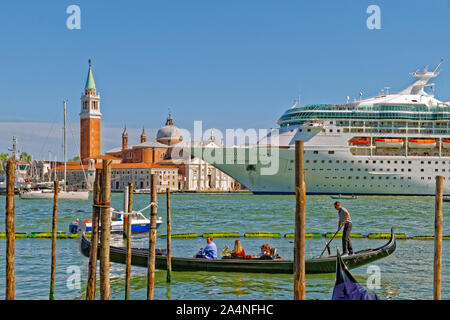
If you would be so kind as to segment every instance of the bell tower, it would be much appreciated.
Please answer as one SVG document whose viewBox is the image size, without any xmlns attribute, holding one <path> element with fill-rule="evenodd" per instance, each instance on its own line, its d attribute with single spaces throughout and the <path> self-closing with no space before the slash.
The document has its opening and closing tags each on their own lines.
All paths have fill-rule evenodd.
<svg viewBox="0 0 450 320">
<path fill-rule="evenodd" d="M 81 97 L 80 127 L 80 156 L 82 161 L 94 158 L 101 154 L 101 135 L 100 137 L 101 125 L 100 100 L 100 96 L 97 92 L 91 66 L 91 61 L 89 58 L 89 69 L 84 91 Z"/>
</svg>

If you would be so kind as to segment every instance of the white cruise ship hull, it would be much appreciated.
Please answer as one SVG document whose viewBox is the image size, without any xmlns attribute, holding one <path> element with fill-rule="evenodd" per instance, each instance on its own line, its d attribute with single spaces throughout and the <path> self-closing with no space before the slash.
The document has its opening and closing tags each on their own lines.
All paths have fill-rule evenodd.
<svg viewBox="0 0 450 320">
<path fill-rule="evenodd" d="M 444 195 L 450 195 L 450 158 L 427 157 L 425 164 L 423 157 L 363 156 L 353 156 L 348 147 L 337 147 L 327 148 L 323 146 L 309 147 L 305 143 L 305 175 L 306 193 L 312 195 L 352 194 L 365 195 L 397 195 L 414 196 L 435 195 L 435 176 L 444 174 Z M 294 186 L 295 182 L 295 156 L 293 147 L 288 149 L 279 149 L 279 164 L 278 171 L 272 175 L 261 174 L 261 168 L 268 168 L 258 161 L 251 164 L 247 161 L 239 163 L 211 163 L 212 165 L 238 181 L 255 194 L 295 194 Z M 194 148 L 197 155 L 201 153 L 201 148 Z M 222 151 L 224 155 L 228 152 L 226 147 Z M 231 153 L 235 152 L 236 148 L 232 148 Z"/>
</svg>

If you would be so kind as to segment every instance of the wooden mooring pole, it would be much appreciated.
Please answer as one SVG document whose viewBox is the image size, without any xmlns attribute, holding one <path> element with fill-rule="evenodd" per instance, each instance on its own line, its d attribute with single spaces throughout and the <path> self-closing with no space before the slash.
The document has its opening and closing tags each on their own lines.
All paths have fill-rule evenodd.
<svg viewBox="0 0 450 320">
<path fill-rule="evenodd" d="M 304 141 L 300 140 L 295 142 L 295 186 L 296 202 L 295 225 L 294 263 L 294 300 L 305 300 L 305 210 L 306 194 L 305 187 L 304 164 Z"/>
<path fill-rule="evenodd" d="M 171 222 L 170 201 L 170 190 L 169 186 L 166 190 L 166 194 L 167 220 L 167 273 L 166 282 L 169 283 L 171 282 L 171 274 L 172 270 L 171 261 Z"/>
<path fill-rule="evenodd" d="M 14 270 L 15 258 L 15 230 L 14 221 L 15 207 L 14 202 L 15 180 L 15 168 L 16 164 L 14 154 L 8 160 L 6 171 L 6 180 L 7 184 L 6 195 L 6 205 L 5 207 L 6 211 L 5 218 L 6 240 L 6 283 L 5 300 L 15 300 L 15 274 Z"/>
<path fill-rule="evenodd" d="M 128 212 L 128 208 L 129 198 L 128 200 L 129 194 L 129 187 L 127 186 L 125 186 L 123 194 L 124 194 L 123 205 L 123 210 L 126 214 Z M 126 228 L 128 221 L 128 215 L 124 215 L 123 218 L 123 231 L 122 233 L 123 239 L 127 239 L 127 228 Z"/>
<path fill-rule="evenodd" d="M 441 300 L 441 277 L 442 255 L 442 249 L 443 209 L 443 176 L 436 176 L 436 185 L 435 208 L 435 221 L 434 254 L 434 277 L 433 290 L 434 300 Z"/>
<path fill-rule="evenodd" d="M 156 183 L 157 185 L 157 178 L 156 174 L 151 174 L 151 209 L 150 222 L 149 243 L 148 266 L 148 272 L 147 295 L 147 300 L 153 300 L 154 294 L 154 287 L 155 265 L 155 260 L 156 238 L 156 234 L 157 196 Z"/>
<path fill-rule="evenodd" d="M 52 229 L 52 235 L 51 258 L 51 271 L 50 290 L 49 299 L 54 301 L 54 286 L 55 282 L 56 264 L 56 251 L 57 229 L 57 215 L 58 201 L 59 181 L 55 180 L 54 183 L 54 189 L 53 206 Z"/>
<path fill-rule="evenodd" d="M 126 262 L 125 283 L 125 300 L 129 299 L 130 286 L 131 268 L 131 251 L 132 231 L 131 233 L 132 215 L 127 216 L 127 222 L 125 226 L 127 235 L 126 237 L 127 241 L 126 242 Z M 127 189 L 128 193 L 128 197 L 127 212 L 131 213 L 133 210 L 133 183 L 130 182 Z"/>
<path fill-rule="evenodd" d="M 101 225 L 100 248 L 100 295 L 101 300 L 110 300 L 110 244 L 111 222 L 110 206 L 111 190 L 111 168 L 112 160 L 103 160 L 102 178 L 101 189 Z"/>
<path fill-rule="evenodd" d="M 89 260 L 88 279 L 86 293 L 86 300 L 94 300 L 95 298 L 96 279 L 97 263 L 99 232 L 99 223 L 101 195 L 101 179 L 102 173 L 100 169 L 96 170 L 95 180 L 93 188 L 93 204 L 92 213 L 91 236 L 91 247 Z"/>
</svg>

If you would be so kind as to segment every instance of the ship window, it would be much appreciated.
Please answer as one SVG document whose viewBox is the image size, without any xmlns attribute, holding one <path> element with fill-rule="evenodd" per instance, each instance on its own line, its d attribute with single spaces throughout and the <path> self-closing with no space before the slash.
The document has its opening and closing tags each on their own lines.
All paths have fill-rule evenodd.
<svg viewBox="0 0 450 320">
<path fill-rule="evenodd" d="M 334 154 L 336 152 L 332 151 L 328 151 L 328 154 Z"/>
<path fill-rule="evenodd" d="M 422 172 L 424 172 L 424 169 L 419 170 Z"/>
<path fill-rule="evenodd" d="M 318 151 L 315 151 L 312 153 L 317 154 L 318 154 Z"/>
</svg>

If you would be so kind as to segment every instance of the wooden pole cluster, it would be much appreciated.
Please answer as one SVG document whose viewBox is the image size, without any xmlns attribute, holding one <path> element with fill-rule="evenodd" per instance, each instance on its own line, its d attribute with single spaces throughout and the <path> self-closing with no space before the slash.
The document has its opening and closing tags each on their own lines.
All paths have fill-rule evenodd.
<svg viewBox="0 0 450 320">
<path fill-rule="evenodd" d="M 295 141 L 295 186 L 296 202 L 295 225 L 294 263 L 294 300 L 305 300 L 305 213 L 306 193 L 305 186 L 304 163 L 304 140 Z"/>
<path fill-rule="evenodd" d="M 15 300 L 15 274 L 14 270 L 15 258 L 15 228 L 14 221 L 15 207 L 14 202 L 15 180 L 15 156 L 13 155 L 8 160 L 6 171 L 7 192 L 6 195 L 5 217 L 6 245 L 6 283 L 5 300 Z"/>
<path fill-rule="evenodd" d="M 89 260 L 88 280 L 87 284 L 86 295 L 86 300 L 95 300 L 96 276 L 97 265 L 98 251 L 99 229 L 100 204 L 101 200 L 101 189 L 102 171 L 99 169 L 97 169 L 93 189 L 93 204 L 92 215 L 91 238 L 91 248 Z"/>
<path fill-rule="evenodd" d="M 126 230 L 127 235 L 126 237 L 127 241 L 126 242 L 126 259 L 125 292 L 125 300 L 129 299 L 130 284 L 131 268 L 131 251 L 132 231 L 131 233 L 132 216 L 127 216 L 127 223 L 123 225 Z M 126 212 L 133 212 L 133 183 L 130 182 L 127 189 L 128 193 L 128 202 Z"/>
<path fill-rule="evenodd" d="M 441 277 L 442 255 L 442 249 L 443 209 L 443 176 L 436 176 L 436 185 L 435 208 L 435 220 L 434 255 L 434 275 L 433 290 L 434 300 L 441 300 Z"/>
<path fill-rule="evenodd" d="M 156 174 L 151 174 L 151 209 L 150 222 L 149 243 L 148 266 L 148 272 L 147 295 L 147 300 L 153 300 L 154 292 L 155 263 L 156 237 L 157 201 L 157 192 L 156 188 L 157 178 Z"/>
<path fill-rule="evenodd" d="M 54 191 L 53 206 L 52 229 L 52 235 L 51 258 L 51 271 L 50 290 L 49 299 L 54 301 L 54 286 L 55 282 L 56 264 L 56 250 L 57 228 L 57 215 L 58 201 L 59 181 L 55 180 L 54 183 Z"/>
<path fill-rule="evenodd" d="M 103 160 L 103 164 L 101 186 L 101 225 L 100 248 L 100 292 L 101 300 L 110 300 L 110 245 L 111 223 L 110 205 L 111 193 L 111 168 L 112 160 Z"/>
<path fill-rule="evenodd" d="M 169 186 L 166 190 L 166 197 L 167 217 L 167 273 L 166 282 L 169 283 L 171 282 L 171 274 L 172 270 L 171 261 L 171 218 L 170 213 L 170 190 Z"/>
</svg>

